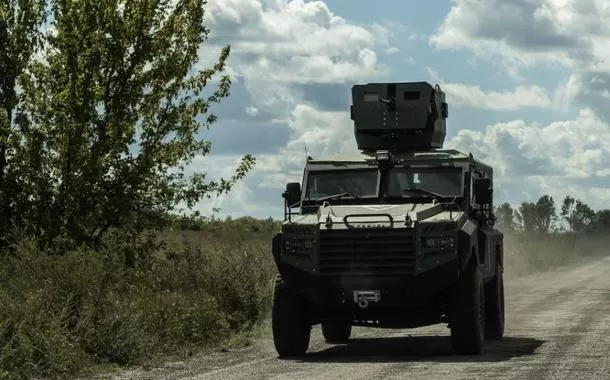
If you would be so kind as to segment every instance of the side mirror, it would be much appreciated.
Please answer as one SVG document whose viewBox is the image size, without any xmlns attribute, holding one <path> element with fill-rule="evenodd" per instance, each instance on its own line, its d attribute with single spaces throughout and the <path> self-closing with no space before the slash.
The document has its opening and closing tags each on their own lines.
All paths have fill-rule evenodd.
<svg viewBox="0 0 610 380">
<path fill-rule="evenodd" d="M 300 183 L 296 182 L 286 184 L 286 189 L 283 193 L 282 196 L 286 201 L 289 207 L 291 207 L 300 201 L 301 195 L 301 188 Z"/>
<path fill-rule="evenodd" d="M 493 200 L 493 190 L 492 186 L 491 179 L 487 178 L 481 178 L 475 179 L 474 186 L 474 190 L 476 202 L 480 204 L 491 204 Z"/>
</svg>

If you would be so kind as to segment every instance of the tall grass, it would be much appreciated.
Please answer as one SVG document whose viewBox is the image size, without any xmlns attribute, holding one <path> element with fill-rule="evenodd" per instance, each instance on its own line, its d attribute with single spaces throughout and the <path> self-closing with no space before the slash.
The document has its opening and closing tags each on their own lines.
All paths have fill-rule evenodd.
<svg viewBox="0 0 610 380">
<path fill-rule="evenodd" d="M 72 249 L 57 256 L 39 251 L 33 241 L 25 237 L 0 259 L 0 379 L 43 377 L 68 377 L 94 365 L 109 363 L 117 365 L 141 364 L 160 358 L 185 357 L 207 347 L 216 347 L 267 319 L 272 301 L 272 282 L 275 272 L 271 254 L 271 239 L 279 226 L 276 222 L 242 219 L 182 225 L 188 230 L 166 230 L 159 234 L 132 236 L 120 231 L 113 231 L 106 240 L 106 248 L 95 251 L 84 248 Z M 507 235 L 505 239 L 506 274 L 513 277 L 577 262 L 583 258 L 607 253 L 605 237 L 590 238 L 574 235 L 555 235 L 531 237 L 523 235 Z"/>
<path fill-rule="evenodd" d="M 267 317 L 272 295 L 271 282 L 274 274 L 269 243 L 278 226 L 270 222 L 254 222 L 247 220 L 211 222 L 200 231 L 167 231 L 155 236 L 150 234 L 135 238 L 115 230 L 106 240 L 107 248 L 97 251 L 82 248 L 52 256 L 38 250 L 33 242 L 25 237 L 0 259 L 0 378 L 57 377 L 68 376 L 94 364 L 109 363 L 123 365 L 147 362 L 161 356 L 187 356 L 202 348 L 219 344 L 237 332 L 246 331 Z"/>
</svg>

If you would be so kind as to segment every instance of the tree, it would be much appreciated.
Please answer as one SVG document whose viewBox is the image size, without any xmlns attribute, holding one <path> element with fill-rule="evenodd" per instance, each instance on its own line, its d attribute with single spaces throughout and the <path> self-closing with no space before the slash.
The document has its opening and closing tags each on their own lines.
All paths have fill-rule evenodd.
<svg viewBox="0 0 610 380">
<path fill-rule="evenodd" d="M 17 183 L 19 176 L 15 169 L 15 157 L 21 138 L 20 134 L 14 121 L 15 112 L 19 102 L 17 83 L 18 79 L 25 70 L 34 54 L 40 46 L 42 39 L 41 28 L 46 19 L 45 0 L 5 0 L 0 5 L 0 150 L 0 243 L 11 221 L 20 215 L 13 213 L 18 191 L 22 192 Z"/>
<path fill-rule="evenodd" d="M 497 207 L 495 213 L 497 220 L 497 224 L 500 229 L 504 229 L 510 232 L 514 232 L 517 226 L 516 221 L 516 217 L 515 210 L 511 207 L 509 203 L 506 202 Z"/>
<path fill-rule="evenodd" d="M 572 231 L 577 232 L 585 232 L 593 222 L 595 217 L 595 211 L 583 202 L 568 195 L 564 198 L 561 209 L 561 215 L 568 223 Z"/>
<path fill-rule="evenodd" d="M 604 210 L 600 210 L 596 212 L 591 225 L 591 229 L 595 232 L 602 233 L 606 233 L 606 234 L 610 232 L 610 212 L 609 208 Z"/>
<path fill-rule="evenodd" d="M 523 201 L 519 209 L 519 219 L 525 232 L 532 233 L 530 232 L 547 233 L 551 231 L 557 219 L 556 210 L 553 198 L 548 195 L 541 196 L 536 203 Z"/>
<path fill-rule="evenodd" d="M 63 0 L 51 2 L 53 34 L 46 37 L 44 47 L 39 53 L 43 58 L 31 63 L 20 79 L 23 95 L 17 111 L 16 122 L 21 134 L 14 164 L 19 172 L 19 185 L 27 195 L 19 198 L 19 206 L 34 223 L 31 228 L 49 242 L 61 234 L 77 241 L 93 242 L 112 226 L 133 225 L 135 215 L 174 211 L 182 205 L 190 208 L 202 199 L 228 192 L 234 184 L 245 176 L 255 162 L 253 156 L 245 155 L 231 178 L 208 182 L 205 173 L 185 174 L 183 169 L 197 156 L 210 154 L 211 142 L 197 136 L 217 120 L 210 107 L 228 96 L 231 82 L 228 75 L 220 75 L 215 90 L 206 90 L 212 81 L 223 72 L 230 52 L 230 46 L 224 46 L 213 68 L 198 68 L 200 48 L 210 32 L 203 24 L 205 0 L 133 0 L 125 1 Z"/>
</svg>

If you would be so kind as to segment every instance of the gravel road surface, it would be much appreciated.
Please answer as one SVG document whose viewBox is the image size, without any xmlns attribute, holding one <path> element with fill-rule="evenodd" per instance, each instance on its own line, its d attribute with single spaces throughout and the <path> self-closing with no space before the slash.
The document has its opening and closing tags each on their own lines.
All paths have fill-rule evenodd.
<svg viewBox="0 0 610 380">
<path fill-rule="evenodd" d="M 354 329 L 353 340 L 347 345 L 329 345 L 324 342 L 318 325 L 312 330 L 312 341 L 307 355 L 303 358 L 282 360 L 277 359 L 270 336 L 248 349 L 225 353 L 216 353 L 184 363 L 178 363 L 147 371 L 135 371 L 122 375 L 121 378 L 157 379 L 426 379 L 610 379 L 610 257 L 587 264 L 513 280 L 505 279 L 507 324 L 505 338 L 496 342 L 486 342 L 484 353 L 479 356 L 452 356 L 448 329 L 443 325 L 410 330 Z"/>
</svg>

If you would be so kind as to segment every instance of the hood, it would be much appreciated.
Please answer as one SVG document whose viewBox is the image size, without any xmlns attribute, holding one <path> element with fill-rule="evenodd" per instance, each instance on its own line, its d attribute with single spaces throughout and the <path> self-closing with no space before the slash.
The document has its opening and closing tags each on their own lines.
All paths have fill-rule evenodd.
<svg viewBox="0 0 610 380">
<path fill-rule="evenodd" d="M 462 218 L 465 214 L 461 211 L 447 211 L 442 204 L 434 204 L 430 203 L 420 204 L 378 205 L 331 205 L 326 201 L 318 210 L 316 214 L 293 216 L 292 223 L 303 224 L 319 224 L 321 229 L 330 228 L 337 229 L 355 227 L 359 228 L 390 227 L 397 227 L 412 226 L 414 222 L 427 221 L 425 222 L 455 221 Z"/>
</svg>

